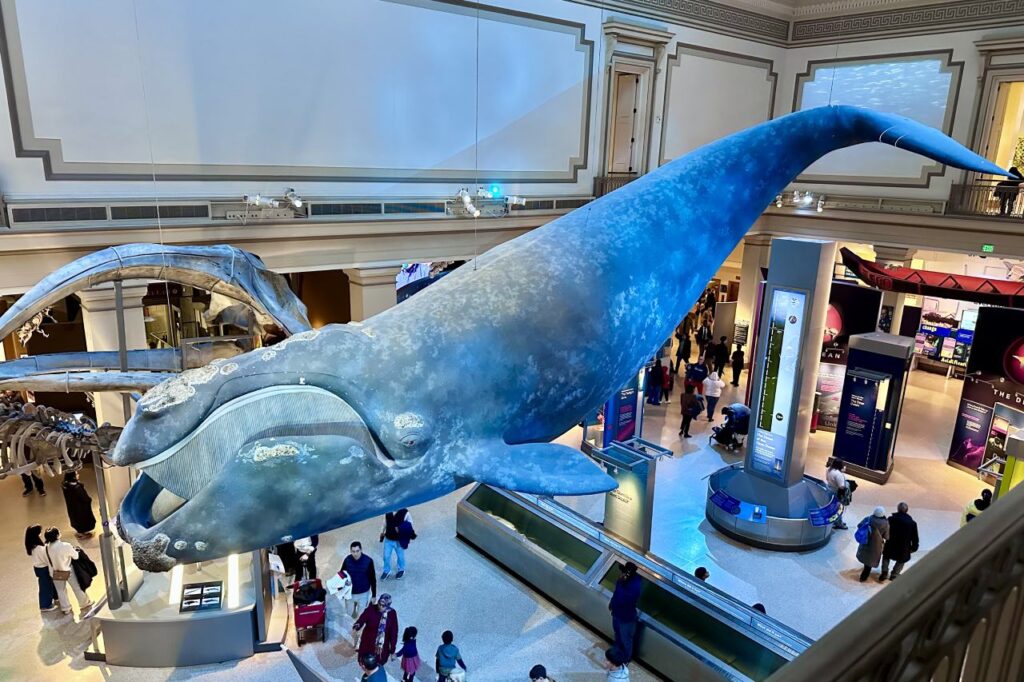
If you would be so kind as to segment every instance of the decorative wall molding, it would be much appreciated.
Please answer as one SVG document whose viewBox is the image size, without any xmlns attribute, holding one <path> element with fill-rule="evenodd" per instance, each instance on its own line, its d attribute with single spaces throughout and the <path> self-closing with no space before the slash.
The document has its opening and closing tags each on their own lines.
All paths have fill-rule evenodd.
<svg viewBox="0 0 1024 682">
<path fill-rule="evenodd" d="M 395 3 L 412 5 L 568 34 L 576 38 L 576 50 L 584 55 L 583 91 L 581 109 L 579 153 L 567 160 L 567 171 L 503 171 L 488 169 L 431 169 L 397 168 L 392 169 L 309 166 L 263 165 L 85 162 L 64 160 L 61 139 L 35 137 L 26 73 L 21 47 L 15 0 L 0 0 L 0 55 L 17 158 L 41 158 L 46 180 L 154 180 L 282 181 L 450 183 L 457 182 L 475 182 L 483 178 L 490 182 L 545 183 L 577 182 L 580 170 L 588 168 L 592 112 L 594 59 L 594 41 L 585 37 L 585 24 L 460 0 L 387 0 Z"/>
<path fill-rule="evenodd" d="M 664 157 L 665 137 L 668 122 L 668 110 L 671 94 L 672 73 L 679 65 L 684 55 L 736 64 L 762 69 L 766 72 L 766 80 L 771 86 L 766 121 L 773 118 L 778 82 L 778 74 L 775 70 L 774 60 L 719 50 L 702 46 L 682 43 L 677 43 L 675 52 L 669 55 L 667 61 L 665 83 L 665 91 L 662 112 L 662 125 L 658 155 L 658 166 L 663 165 L 671 160 Z"/>
<path fill-rule="evenodd" d="M 836 0 L 798 8 L 786 7 L 784 0 L 728 0 L 732 5 L 709 1 L 673 0 L 570 0 L 578 3 L 631 13 L 636 15 L 782 47 L 852 42 L 878 38 L 890 38 L 927 33 L 941 33 L 1024 24 L 1024 0 L 936 0 L 922 4 L 921 0 Z"/>
<path fill-rule="evenodd" d="M 793 92 L 792 112 L 800 110 L 804 84 L 814 80 L 819 71 L 835 65 L 851 65 L 934 59 L 941 59 L 943 72 L 952 74 L 946 102 L 942 131 L 951 136 L 955 120 L 956 110 L 962 81 L 964 61 L 953 61 L 953 49 L 940 51 L 925 51 L 876 55 L 834 59 L 809 60 L 805 71 L 796 75 Z M 794 181 L 800 183 L 882 187 L 929 188 L 933 178 L 944 176 L 947 166 L 937 163 L 922 166 L 920 177 L 915 178 L 847 176 L 802 174 Z"/>
<path fill-rule="evenodd" d="M 793 21 L 790 43 L 802 45 L 821 43 L 847 42 L 878 37 L 888 38 L 925 33 L 935 33 L 957 31 L 980 27 L 993 28 L 998 26 L 1024 23 L 1024 0 L 955 0 L 914 7 L 833 17 Z"/>
</svg>

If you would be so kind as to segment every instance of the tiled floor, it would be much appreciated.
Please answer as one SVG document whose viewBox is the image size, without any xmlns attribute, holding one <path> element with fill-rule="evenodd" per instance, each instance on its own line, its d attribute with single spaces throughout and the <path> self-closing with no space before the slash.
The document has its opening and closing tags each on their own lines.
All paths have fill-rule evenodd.
<svg viewBox="0 0 1024 682">
<path fill-rule="evenodd" d="M 464 490 L 413 510 L 419 536 L 409 554 L 409 574 L 401 583 L 387 582 L 403 627 L 412 623 L 420 629 L 420 653 L 429 665 L 442 629 L 453 629 L 474 680 L 524 679 L 531 665 L 542 661 L 557 680 L 579 682 L 603 680 L 600 664 L 604 645 L 594 634 L 454 538 L 454 510 Z M 654 553 L 691 571 L 701 564 L 711 570 L 711 582 L 748 602 L 764 602 L 769 614 L 815 638 L 883 587 L 876 582 L 858 583 L 852 534 L 842 532 L 825 548 L 802 554 L 773 553 L 747 547 L 718 535 L 703 519 L 705 476 L 735 458 L 707 445 L 708 422 L 695 424 L 693 438 L 684 443 L 677 438 L 677 403 L 648 409 L 644 436 L 672 448 L 676 456 L 659 464 L 655 503 Z M 0 646 L 7 654 L 0 663 L 0 680 L 72 679 L 153 680 L 205 679 L 290 680 L 299 679 L 285 653 L 260 655 L 244 661 L 181 670 L 112 668 L 84 662 L 80 654 L 89 639 L 89 627 L 49 614 L 37 613 L 34 576 L 21 547 L 23 528 L 30 522 L 68 527 L 63 501 L 55 481 L 47 498 L 20 498 L 20 479 L 0 480 L 0 509 L 6 522 L 0 565 L 8 581 L 0 599 Z M 921 556 L 958 528 L 961 507 L 982 487 L 976 479 L 944 464 L 961 383 L 918 372 L 912 378 L 898 444 L 896 470 L 886 486 L 863 484 L 848 517 L 857 520 L 879 503 L 891 510 L 898 501 L 907 501 L 921 528 Z M 358 680 L 347 622 L 337 609 L 330 609 L 328 642 L 296 648 L 293 635 L 288 642 L 299 658 L 326 678 Z M 369 521 L 323 535 L 318 564 L 325 570 L 337 569 L 351 539 L 361 539 L 379 562 L 378 521 Z M 831 446 L 831 433 L 814 434 L 807 462 L 811 472 L 820 475 Z M 571 503 L 597 516 L 602 508 L 601 499 L 578 499 Z M 83 544 L 99 563 L 96 540 Z M 653 679 L 649 674 L 636 669 L 633 680 Z M 578 445 L 578 433 L 569 433 L 564 440 Z M 100 595 L 100 578 L 90 592 Z M 722 405 L 735 399 L 726 392 Z"/>
</svg>

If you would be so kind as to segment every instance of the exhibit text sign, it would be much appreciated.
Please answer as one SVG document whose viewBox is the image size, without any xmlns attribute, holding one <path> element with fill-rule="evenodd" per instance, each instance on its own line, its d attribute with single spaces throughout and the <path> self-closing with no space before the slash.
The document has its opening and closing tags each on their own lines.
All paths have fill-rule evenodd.
<svg viewBox="0 0 1024 682">
<path fill-rule="evenodd" d="M 753 469 L 781 480 L 785 477 L 786 451 L 798 396 L 797 378 L 802 334 L 805 322 L 807 295 L 803 292 L 777 288 L 772 291 L 769 306 L 768 329 L 762 368 L 761 393 L 758 397 L 758 411 L 755 417 L 755 430 L 752 442 L 751 463 Z"/>
</svg>

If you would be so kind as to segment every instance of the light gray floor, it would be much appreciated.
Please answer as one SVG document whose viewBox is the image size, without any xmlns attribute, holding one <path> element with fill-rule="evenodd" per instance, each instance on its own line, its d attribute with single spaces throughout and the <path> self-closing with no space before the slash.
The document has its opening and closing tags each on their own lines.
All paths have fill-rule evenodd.
<svg viewBox="0 0 1024 682">
<path fill-rule="evenodd" d="M 409 574 L 401 583 L 387 582 L 402 624 L 418 626 L 421 655 L 429 666 L 442 630 L 452 628 L 474 680 L 523 680 L 531 665 L 542 661 L 558 681 L 581 682 L 603 680 L 600 664 L 605 643 L 510 575 L 454 539 L 455 506 L 465 490 L 413 509 L 419 536 L 409 554 Z M 877 582 L 858 583 L 852 533 L 840 533 L 828 546 L 810 553 L 782 554 L 749 548 L 718 535 L 703 519 L 705 476 L 735 458 L 707 445 L 708 422 L 697 422 L 689 442 L 678 440 L 678 403 L 648 409 L 644 436 L 672 448 L 676 456 L 659 464 L 655 504 L 654 553 L 691 571 L 701 564 L 711 569 L 711 583 L 747 602 L 763 601 L 770 615 L 815 638 L 882 588 Z M 19 478 L 0 480 L 0 511 L 7 522 L 0 564 L 9 581 L 0 595 L 0 646 L 7 654 L 0 663 L 0 680 L 183 680 L 298 680 L 285 653 L 260 655 L 244 661 L 179 670 L 115 668 L 83 662 L 81 655 L 89 639 L 89 626 L 37 611 L 34 575 L 21 547 L 24 527 L 29 523 L 68 525 L 57 481 L 49 481 L 50 496 L 22 498 Z M 854 522 L 880 503 L 891 509 L 898 501 L 907 501 L 921 528 L 922 556 L 958 528 L 961 507 L 982 487 L 974 477 L 944 465 L 961 384 L 916 371 L 912 378 L 898 444 L 896 470 L 886 486 L 863 483 L 848 517 Z M 314 670 L 333 679 L 358 680 L 347 620 L 337 608 L 329 608 L 329 642 L 296 647 L 291 633 L 288 645 Z M 369 521 L 323 535 L 318 562 L 323 572 L 337 570 L 351 540 L 361 539 L 379 563 L 379 521 Z M 820 476 L 833 436 L 822 432 L 812 436 L 808 470 Z M 601 501 L 582 497 L 571 503 L 599 517 Z M 99 563 L 97 543 L 93 539 L 82 544 Z M 644 681 L 654 677 L 637 668 L 633 679 Z M 569 433 L 563 442 L 578 444 L 578 433 Z M 100 595 L 100 578 L 89 593 Z M 722 404 L 735 398 L 729 387 Z M 397 665 L 390 666 L 392 677 L 399 679 Z"/>
</svg>

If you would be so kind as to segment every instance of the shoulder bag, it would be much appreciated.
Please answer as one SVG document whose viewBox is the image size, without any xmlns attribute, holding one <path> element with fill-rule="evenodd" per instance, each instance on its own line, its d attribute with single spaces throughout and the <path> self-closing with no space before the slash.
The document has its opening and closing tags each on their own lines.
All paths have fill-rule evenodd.
<svg viewBox="0 0 1024 682">
<path fill-rule="evenodd" d="M 52 579 L 55 581 L 65 581 L 69 580 L 71 574 L 71 570 L 58 570 L 54 568 L 49 553 L 49 549 L 48 545 L 45 549 L 48 562 L 50 566 Z"/>
</svg>

